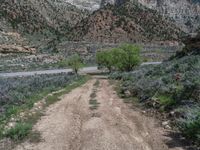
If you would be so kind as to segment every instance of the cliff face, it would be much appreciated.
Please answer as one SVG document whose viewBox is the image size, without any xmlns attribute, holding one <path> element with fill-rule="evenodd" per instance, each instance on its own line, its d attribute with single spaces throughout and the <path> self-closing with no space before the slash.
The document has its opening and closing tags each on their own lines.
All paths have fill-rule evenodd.
<svg viewBox="0 0 200 150">
<path fill-rule="evenodd" d="M 146 6 L 149 8 L 159 11 L 162 15 L 167 16 L 168 16 L 173 19 L 174 19 L 177 25 L 182 27 L 183 30 L 187 32 L 195 32 L 195 31 L 200 25 L 200 0 L 138 0 L 141 4 Z"/>
</svg>

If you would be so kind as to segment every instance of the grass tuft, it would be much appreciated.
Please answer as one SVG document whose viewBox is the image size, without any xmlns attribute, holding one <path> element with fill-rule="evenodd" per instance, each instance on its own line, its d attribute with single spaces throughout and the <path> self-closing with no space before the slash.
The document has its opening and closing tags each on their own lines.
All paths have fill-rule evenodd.
<svg viewBox="0 0 200 150">
<path fill-rule="evenodd" d="M 22 140 L 29 135 L 29 134 L 32 129 L 32 124 L 27 123 L 23 123 L 22 122 L 18 123 L 15 125 L 16 126 L 6 131 L 4 135 L 5 135 L 5 137 L 9 138 L 15 141 L 19 141 Z"/>
</svg>

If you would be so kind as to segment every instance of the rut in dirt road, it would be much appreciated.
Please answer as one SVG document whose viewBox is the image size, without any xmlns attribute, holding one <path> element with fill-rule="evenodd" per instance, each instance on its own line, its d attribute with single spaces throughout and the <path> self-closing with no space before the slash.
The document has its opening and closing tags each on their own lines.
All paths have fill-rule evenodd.
<svg viewBox="0 0 200 150">
<path fill-rule="evenodd" d="M 119 98 L 107 80 L 99 79 L 99 85 L 95 87 L 96 79 L 92 79 L 82 86 L 63 96 L 62 100 L 51 106 L 47 110 L 45 114 L 35 126 L 34 129 L 40 132 L 43 140 L 38 143 L 32 143 L 26 142 L 18 146 L 15 150 L 183 150 L 182 148 L 176 147 L 169 148 L 166 144 L 166 141 L 171 140 L 170 138 L 165 136 L 166 132 L 165 130 L 156 125 L 156 121 L 151 118 L 143 116 L 139 111 L 131 109 Z M 90 99 L 91 101 L 91 95 L 94 91 L 94 88 L 96 91 L 93 97 L 98 103 L 98 107 L 91 109 Z"/>
</svg>

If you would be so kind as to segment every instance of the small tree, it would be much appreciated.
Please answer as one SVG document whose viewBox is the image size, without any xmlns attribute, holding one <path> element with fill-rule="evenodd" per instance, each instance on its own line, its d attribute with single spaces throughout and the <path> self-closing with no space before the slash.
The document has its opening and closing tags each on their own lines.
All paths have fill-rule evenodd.
<svg viewBox="0 0 200 150">
<path fill-rule="evenodd" d="M 79 55 L 77 54 L 74 55 L 69 58 L 68 64 L 73 70 L 77 75 L 79 70 L 79 69 L 83 67 L 83 64 L 81 59 Z"/>
<path fill-rule="evenodd" d="M 110 72 L 111 72 L 113 65 L 113 56 L 111 51 L 110 50 L 106 50 L 108 51 L 97 52 L 96 56 L 96 60 L 98 64 L 98 65 L 106 67 Z"/>
<path fill-rule="evenodd" d="M 123 71 L 131 71 L 135 68 L 134 67 L 138 66 L 141 62 L 140 52 L 141 48 L 139 46 L 135 45 L 127 44 L 123 44 L 122 47 L 121 45 L 119 49 L 123 52 L 120 52 L 121 57 L 122 57 L 124 58 L 120 60 L 119 63 L 121 63 L 120 67 L 119 69 Z"/>
</svg>

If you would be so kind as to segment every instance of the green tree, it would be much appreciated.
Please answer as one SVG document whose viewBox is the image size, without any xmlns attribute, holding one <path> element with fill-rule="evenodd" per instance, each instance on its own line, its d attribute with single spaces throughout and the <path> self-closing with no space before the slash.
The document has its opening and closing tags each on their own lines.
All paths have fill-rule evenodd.
<svg viewBox="0 0 200 150">
<path fill-rule="evenodd" d="M 115 65 L 116 64 L 118 64 L 118 68 L 119 70 L 124 71 L 131 71 L 137 66 L 141 63 L 141 59 L 140 54 L 141 48 L 139 46 L 130 44 L 125 44 L 121 45 L 117 51 L 119 54 L 121 59 L 120 60 L 114 60 L 116 61 Z M 118 62 L 118 63 L 116 62 L 119 61 Z"/>
<path fill-rule="evenodd" d="M 70 66 L 77 75 L 79 70 L 79 69 L 83 67 L 83 64 L 81 59 L 79 55 L 78 54 L 74 54 L 76 55 L 71 56 L 68 61 L 68 66 Z"/>
<path fill-rule="evenodd" d="M 106 67 L 110 71 L 114 70 L 127 71 L 132 71 L 134 68 L 135 67 L 140 64 L 141 60 L 140 53 L 140 47 L 136 45 L 126 44 L 124 44 L 119 47 L 120 48 L 115 48 L 108 50 L 100 52 L 97 53 L 96 58 L 98 65 Z"/>
<path fill-rule="evenodd" d="M 112 71 L 113 63 L 113 58 L 112 51 L 108 50 L 105 51 L 97 52 L 96 57 L 97 64 L 100 66 L 106 67 L 110 72 Z"/>
</svg>

